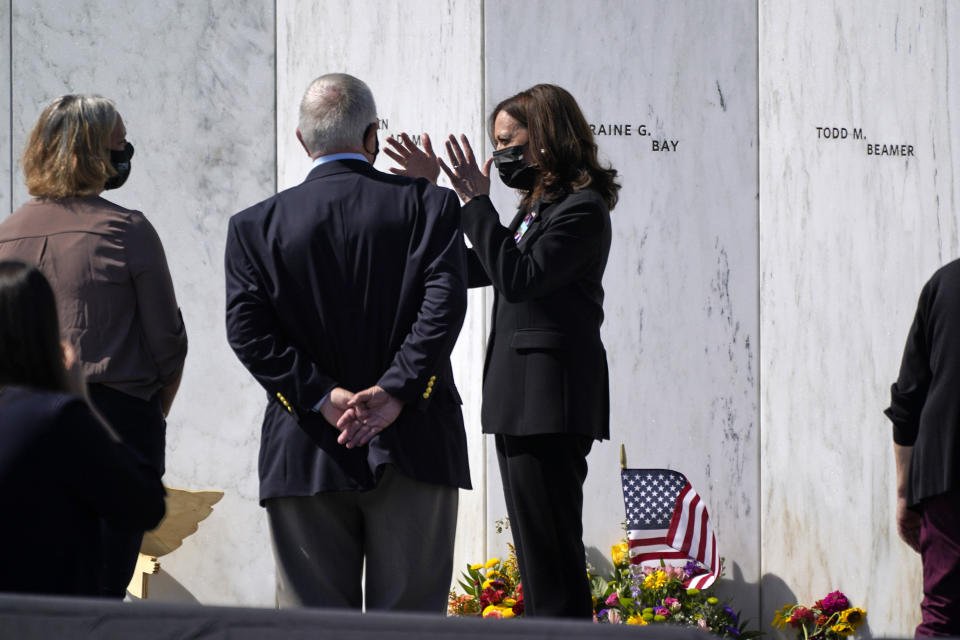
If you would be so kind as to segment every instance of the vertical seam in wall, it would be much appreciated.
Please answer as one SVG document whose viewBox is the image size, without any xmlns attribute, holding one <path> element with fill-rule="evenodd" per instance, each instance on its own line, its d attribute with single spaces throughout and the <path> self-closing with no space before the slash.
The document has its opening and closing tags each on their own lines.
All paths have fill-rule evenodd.
<svg viewBox="0 0 960 640">
<path fill-rule="evenodd" d="M 274 166 L 272 191 L 276 193 L 279 182 L 279 153 L 278 144 L 279 140 L 278 129 L 278 86 L 279 82 L 278 65 L 278 57 L 279 57 L 277 32 L 278 32 L 278 0 L 274 0 L 273 7 L 273 15 L 274 63 L 273 117 L 273 126 L 272 128 L 274 140 L 273 144 L 274 154 Z"/>
<path fill-rule="evenodd" d="M 762 285 L 761 240 L 762 179 L 761 166 L 762 155 L 760 98 L 762 89 L 761 84 L 760 36 L 761 20 L 761 0 L 756 1 L 756 28 L 755 49 L 757 66 L 756 77 L 756 115 L 757 167 L 756 171 L 757 199 L 756 215 L 757 219 L 756 251 L 757 285 L 756 289 L 757 315 L 757 339 L 756 343 L 757 363 L 757 406 L 755 417 L 757 428 L 758 492 L 757 497 L 758 518 L 757 516 L 757 565 L 758 569 L 757 598 L 758 621 L 761 625 L 764 619 L 762 582 L 764 573 L 763 562 L 763 485 L 764 467 L 762 463 L 762 301 L 761 289 Z"/>
<path fill-rule="evenodd" d="M 481 425 L 481 435 L 482 485 L 483 489 L 482 498 L 482 510 L 484 517 L 482 542 L 486 557 L 490 557 L 489 539 L 490 515 L 488 511 L 488 496 L 490 488 L 488 480 L 487 441 Z M 485 87 L 486 72 L 485 35 L 486 29 L 485 6 L 486 0 L 480 0 L 480 80 L 481 94 L 480 98 L 481 112 L 481 130 L 485 111 L 486 98 Z M 485 361 L 487 341 L 489 336 L 487 322 L 487 297 L 488 287 L 483 287 L 481 298 L 481 325 L 482 347 L 481 351 Z"/>
<path fill-rule="evenodd" d="M 13 101 L 13 82 L 14 78 L 13 71 L 13 31 L 12 27 L 13 19 L 13 0 L 9 0 L 8 5 L 8 68 L 9 78 L 8 82 L 9 96 L 8 104 L 9 108 L 9 120 L 8 124 L 9 144 L 9 207 L 5 214 L 9 215 L 13 210 L 13 193 L 15 169 L 14 156 L 13 121 L 14 116 Z"/>
</svg>

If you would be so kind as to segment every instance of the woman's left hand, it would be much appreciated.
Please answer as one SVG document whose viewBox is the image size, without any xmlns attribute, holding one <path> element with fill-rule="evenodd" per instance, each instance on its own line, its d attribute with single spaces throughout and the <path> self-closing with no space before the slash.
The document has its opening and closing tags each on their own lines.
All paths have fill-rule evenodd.
<svg viewBox="0 0 960 640">
<path fill-rule="evenodd" d="M 442 159 L 438 158 L 437 161 L 449 180 L 454 189 L 464 203 L 476 196 L 489 194 L 490 188 L 489 172 L 493 160 L 488 158 L 481 169 L 478 165 L 471 146 L 465 135 L 461 135 L 462 147 L 452 134 L 446 142 L 446 148 L 453 169 L 447 166 Z"/>
</svg>

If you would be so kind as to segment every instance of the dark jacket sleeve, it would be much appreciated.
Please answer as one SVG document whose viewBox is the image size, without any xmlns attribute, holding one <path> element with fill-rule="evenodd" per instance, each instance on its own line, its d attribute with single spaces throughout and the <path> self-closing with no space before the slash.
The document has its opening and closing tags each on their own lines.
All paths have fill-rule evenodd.
<svg viewBox="0 0 960 640">
<path fill-rule="evenodd" d="M 83 401 L 74 399 L 65 405 L 59 416 L 57 434 L 59 440 L 57 449 L 62 452 L 61 466 L 66 472 L 67 490 L 74 492 L 78 501 L 90 504 L 93 510 L 118 529 L 133 531 L 145 531 L 155 528 L 165 514 L 165 491 L 157 471 L 134 451 L 120 441 L 115 434 L 94 415 Z"/>
<path fill-rule="evenodd" d="M 424 394 L 424 379 L 446 367 L 465 317 L 467 304 L 465 248 L 462 236 L 459 203 L 453 191 L 443 190 L 444 194 L 439 211 L 424 240 L 426 253 L 423 260 L 423 295 L 416 318 L 390 365 L 377 383 L 390 394 L 408 404 L 419 404 L 420 397 L 429 398 L 429 393 Z"/>
<path fill-rule="evenodd" d="M 470 247 L 466 252 L 468 288 L 488 286 L 492 284 L 490 279 L 483 267 L 475 251 Z"/>
<path fill-rule="evenodd" d="M 513 303 L 544 296 L 562 287 L 575 279 L 584 266 L 597 257 L 604 230 L 604 206 L 601 199 L 574 195 L 556 205 L 558 209 L 540 222 L 544 226 L 527 251 L 521 251 L 508 228 L 502 225 L 490 199 L 486 195 L 473 198 L 463 207 L 463 227 L 484 270 L 499 293 L 509 302 Z"/>
<path fill-rule="evenodd" d="M 298 417 L 309 412 L 338 384 L 320 370 L 313 359 L 284 335 L 266 290 L 266 285 L 246 249 L 234 218 L 230 220 L 225 255 L 226 299 L 226 331 L 229 344 L 239 359 L 271 397 L 276 397 L 292 412 L 296 412 Z"/>
<path fill-rule="evenodd" d="M 891 388 L 891 404 L 884 412 L 893 424 L 893 438 L 895 443 L 904 446 L 912 446 L 915 442 L 919 431 L 920 417 L 926 401 L 932 375 L 930 347 L 927 334 L 928 316 L 928 300 L 930 293 L 929 283 L 922 291 L 913 323 L 908 334 L 898 378 Z"/>
</svg>

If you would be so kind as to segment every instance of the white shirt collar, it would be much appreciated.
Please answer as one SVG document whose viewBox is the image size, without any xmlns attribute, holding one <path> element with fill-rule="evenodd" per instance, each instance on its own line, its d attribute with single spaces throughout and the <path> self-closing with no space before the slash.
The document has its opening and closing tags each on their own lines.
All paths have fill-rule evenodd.
<svg viewBox="0 0 960 640">
<path fill-rule="evenodd" d="M 347 152 L 345 153 L 337 153 L 320 156 L 316 158 L 313 162 L 311 169 L 331 161 L 344 160 L 349 159 L 354 160 L 358 160 L 369 163 L 366 157 L 358 153 Z"/>
</svg>

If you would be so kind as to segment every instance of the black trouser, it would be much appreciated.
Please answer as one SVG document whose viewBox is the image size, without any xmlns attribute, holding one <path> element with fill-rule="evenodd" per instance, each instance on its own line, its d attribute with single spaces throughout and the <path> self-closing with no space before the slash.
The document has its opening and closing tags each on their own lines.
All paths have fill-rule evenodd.
<svg viewBox="0 0 960 640">
<path fill-rule="evenodd" d="M 164 471 L 165 439 L 165 423 L 158 394 L 146 401 L 99 384 L 89 384 L 88 389 L 90 402 L 109 423 L 125 443 L 156 468 L 161 477 Z M 107 597 L 123 598 L 134 572 L 144 532 L 132 532 L 117 529 L 101 519 L 100 566 L 100 594 Z"/>
<path fill-rule="evenodd" d="M 591 618 L 593 613 L 592 601 L 586 572 L 582 527 L 583 483 L 587 473 L 586 457 L 592 446 L 592 437 L 571 434 L 551 434 L 520 436 L 497 434 L 495 440 L 507 508 L 522 580 L 525 615 L 561 617 Z"/>
</svg>

